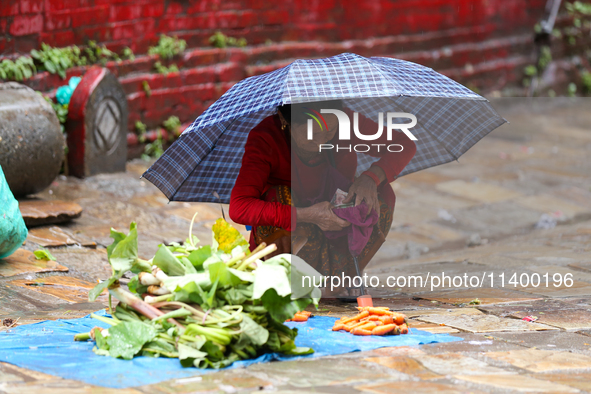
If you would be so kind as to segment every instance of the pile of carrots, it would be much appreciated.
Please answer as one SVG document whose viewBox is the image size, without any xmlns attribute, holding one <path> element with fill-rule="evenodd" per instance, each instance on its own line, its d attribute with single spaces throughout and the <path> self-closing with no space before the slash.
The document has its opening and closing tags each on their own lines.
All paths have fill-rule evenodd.
<svg viewBox="0 0 591 394">
<path fill-rule="evenodd" d="M 300 322 L 305 322 L 312 316 L 311 312 L 307 311 L 300 311 L 296 313 L 292 319 L 289 319 L 285 321 L 287 322 L 291 321 Z"/>
<path fill-rule="evenodd" d="M 336 321 L 332 329 L 334 331 L 344 330 L 353 334 L 365 336 L 372 335 L 392 335 L 409 334 L 406 315 L 390 311 L 388 307 L 357 307 L 360 313 L 353 317 L 348 318 L 344 317 Z"/>
</svg>

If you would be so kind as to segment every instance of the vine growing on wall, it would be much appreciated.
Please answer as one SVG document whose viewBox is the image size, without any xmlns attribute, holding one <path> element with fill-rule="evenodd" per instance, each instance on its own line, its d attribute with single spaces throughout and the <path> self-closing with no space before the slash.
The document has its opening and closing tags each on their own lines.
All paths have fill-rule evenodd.
<svg viewBox="0 0 591 394">
<path fill-rule="evenodd" d="M 100 64 L 105 65 L 108 61 L 113 60 L 118 61 L 135 58 L 130 48 L 125 48 L 121 56 L 110 50 L 104 45 L 99 45 L 93 41 L 89 41 L 86 47 L 72 46 L 58 48 L 42 43 L 40 49 L 33 49 L 29 55 L 20 56 L 14 60 L 8 59 L 4 59 L 0 64 L 0 79 L 5 80 L 22 81 L 31 77 L 40 71 L 46 71 L 52 74 L 58 74 L 62 79 L 66 79 L 66 72 L 69 68 L 94 64 Z"/>
</svg>

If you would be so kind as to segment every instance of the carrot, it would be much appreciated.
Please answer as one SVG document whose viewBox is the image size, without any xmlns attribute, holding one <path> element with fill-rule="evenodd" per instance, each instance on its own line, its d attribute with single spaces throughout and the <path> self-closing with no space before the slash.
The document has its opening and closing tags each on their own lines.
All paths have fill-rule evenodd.
<svg viewBox="0 0 591 394">
<path fill-rule="evenodd" d="M 343 330 L 344 328 L 344 324 L 340 323 L 335 323 L 334 327 L 333 325 L 332 331 L 336 331 Z"/>
<path fill-rule="evenodd" d="M 398 325 L 400 325 L 405 324 L 406 320 L 406 316 L 402 314 L 397 314 L 393 316 L 393 322 Z"/>
<path fill-rule="evenodd" d="M 409 332 L 409 330 L 407 324 L 404 324 L 399 326 L 400 330 L 400 333 L 403 334 L 408 334 Z"/>
<path fill-rule="evenodd" d="M 372 335 L 372 331 L 370 330 L 366 330 L 361 328 L 357 328 L 351 331 L 353 332 L 350 332 L 354 335 L 368 336 Z"/>
<path fill-rule="evenodd" d="M 366 325 L 369 322 L 363 321 L 365 322 L 356 322 L 349 325 L 350 326 L 350 330 L 352 330 L 352 329 Z"/>
<path fill-rule="evenodd" d="M 393 331 L 389 333 L 391 334 L 389 335 L 400 335 L 401 333 L 400 327 L 395 325 L 395 327 Z"/>
<path fill-rule="evenodd" d="M 366 324 L 359 326 L 356 327 L 356 328 L 368 330 L 370 331 L 377 326 L 374 322 L 367 322 Z"/>
<path fill-rule="evenodd" d="M 308 317 L 311 317 L 312 315 L 312 313 L 308 311 L 301 311 L 297 313 L 304 315 Z"/>
<path fill-rule="evenodd" d="M 370 307 L 368 306 L 362 307 L 359 306 L 355 308 L 361 311 L 369 310 L 369 308 L 372 308 L 384 310 L 388 311 L 389 309 L 389 307 Z"/>
<path fill-rule="evenodd" d="M 369 307 L 367 311 L 371 314 L 374 315 L 384 315 L 388 313 L 388 311 L 386 310 L 373 307 Z"/>
<path fill-rule="evenodd" d="M 285 320 L 285 322 L 289 322 L 293 320 L 290 319 L 286 319 L 288 320 Z"/>
<path fill-rule="evenodd" d="M 395 329 L 396 325 L 394 324 L 387 324 L 389 325 L 376 326 L 372 331 L 372 335 L 385 335 L 389 333 Z"/>
<path fill-rule="evenodd" d="M 357 321 L 365 317 L 369 316 L 370 313 L 368 311 L 364 311 L 353 317 L 342 320 L 343 323 L 346 324 L 352 321 Z"/>
<path fill-rule="evenodd" d="M 369 321 L 376 321 L 380 320 L 380 317 L 375 315 L 371 315 L 366 318 Z"/>
<path fill-rule="evenodd" d="M 391 315 L 382 315 L 384 316 L 379 316 L 378 320 L 384 324 L 384 325 L 388 324 L 392 324 L 394 323 L 393 318 Z"/>
<path fill-rule="evenodd" d="M 299 314 L 300 313 L 296 313 L 293 318 L 292 321 L 299 322 L 304 322 L 308 320 L 308 316 Z"/>
<path fill-rule="evenodd" d="M 377 326 L 381 326 L 385 324 L 378 320 L 374 322 L 376 325 Z"/>
</svg>

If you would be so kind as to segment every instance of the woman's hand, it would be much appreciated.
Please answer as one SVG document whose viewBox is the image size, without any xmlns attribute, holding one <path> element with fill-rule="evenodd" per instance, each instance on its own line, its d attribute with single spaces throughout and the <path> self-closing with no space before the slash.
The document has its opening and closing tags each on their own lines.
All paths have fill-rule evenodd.
<svg viewBox="0 0 591 394">
<path fill-rule="evenodd" d="M 338 231 L 350 225 L 349 222 L 338 217 L 332 210 L 334 207 L 330 202 L 324 201 L 326 202 L 321 202 L 306 208 L 297 208 L 297 221 L 298 221 L 316 224 L 322 231 Z"/>
<path fill-rule="evenodd" d="M 368 206 L 367 217 L 371 212 L 374 208 L 379 214 L 380 210 L 380 204 L 378 199 L 377 186 L 373 179 L 366 175 L 362 175 L 357 178 L 349 189 L 347 198 L 343 202 L 344 204 L 351 202 L 355 196 L 355 206 L 358 206 L 364 200 Z"/>
</svg>

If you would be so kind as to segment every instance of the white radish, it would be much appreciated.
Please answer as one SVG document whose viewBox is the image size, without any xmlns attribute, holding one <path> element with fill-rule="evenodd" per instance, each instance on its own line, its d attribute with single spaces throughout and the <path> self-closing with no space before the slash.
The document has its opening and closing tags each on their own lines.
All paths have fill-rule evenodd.
<svg viewBox="0 0 591 394">
<path fill-rule="evenodd" d="M 154 285 L 150 285 L 152 286 L 148 286 L 148 293 L 159 296 L 162 295 L 170 294 L 171 292 L 167 289 L 166 288 Z"/>
<path fill-rule="evenodd" d="M 145 272 L 140 272 L 138 276 L 139 277 L 139 281 L 142 285 L 146 286 L 155 285 L 160 285 L 161 281 L 153 275 L 149 273 Z"/>
</svg>

